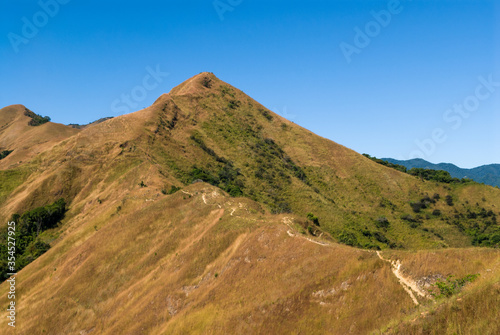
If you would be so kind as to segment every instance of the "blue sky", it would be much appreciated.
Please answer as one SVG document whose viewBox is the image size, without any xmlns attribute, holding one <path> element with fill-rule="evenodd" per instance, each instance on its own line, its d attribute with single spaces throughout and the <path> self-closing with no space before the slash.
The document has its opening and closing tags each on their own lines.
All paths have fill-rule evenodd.
<svg viewBox="0 0 500 335">
<path fill-rule="evenodd" d="M 500 6 L 492 0 L 455 1 L 360 1 L 352 0 L 334 1 L 210 0 L 188 1 L 101 1 L 57 0 L 21 1 L 0 4 L 0 107 L 20 103 L 40 114 L 50 116 L 55 123 L 86 123 L 105 116 L 114 116 L 149 106 L 160 95 L 195 74 L 205 71 L 213 72 L 221 79 L 239 88 L 272 110 L 316 133 L 362 153 L 402 159 L 421 157 L 434 163 L 450 162 L 465 168 L 500 162 L 500 80 Z M 135 98 L 129 106 L 121 101 L 123 94 L 131 95 L 135 89 Z M 149 78 L 145 90 L 144 78 L 157 70 L 161 75 Z"/>
</svg>

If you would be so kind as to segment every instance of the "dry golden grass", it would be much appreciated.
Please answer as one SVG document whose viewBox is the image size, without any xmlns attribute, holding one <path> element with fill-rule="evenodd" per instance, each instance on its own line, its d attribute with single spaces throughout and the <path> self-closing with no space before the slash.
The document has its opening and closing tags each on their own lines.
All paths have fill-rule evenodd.
<svg viewBox="0 0 500 335">
<path fill-rule="evenodd" d="M 500 254 L 499 250 L 477 249 L 456 249 L 436 252 L 421 252 L 397 255 L 406 261 L 405 266 L 406 272 L 412 274 L 417 278 L 431 275 L 454 276 L 460 278 L 468 274 L 481 274 L 478 280 L 465 286 L 460 293 L 450 298 L 442 298 L 433 303 L 429 303 L 414 313 L 400 320 L 395 320 L 374 333 L 397 334 L 494 334 L 500 333 L 500 322 L 498 318 L 500 311 Z M 391 255 L 396 257 L 397 252 Z"/>
<path fill-rule="evenodd" d="M 261 214 L 259 205 L 245 199 L 229 198 L 214 187 L 199 183 L 169 196 L 148 203 L 145 198 L 128 199 L 119 212 L 104 210 L 90 219 L 83 219 L 84 213 L 74 216 L 75 226 L 45 254 L 22 271 L 18 278 L 18 334 L 61 334 L 92 330 L 99 334 L 269 333 L 277 334 L 301 333 L 366 334 L 435 307 L 431 304 L 416 307 L 393 275 L 388 264 L 380 260 L 374 253 L 332 243 L 324 246 L 313 243 L 283 224 L 284 216 Z M 475 285 L 485 285 L 485 292 L 495 288 L 492 279 L 500 273 L 498 253 L 487 249 L 456 249 L 442 251 L 398 252 L 384 255 L 402 260 L 405 271 L 415 277 L 451 271 L 458 264 L 465 270 L 451 272 L 458 275 L 478 271 L 483 274 Z M 0 287 L 0 304 L 6 305 L 6 284 Z M 485 296 L 479 287 L 478 297 Z M 473 299 L 467 304 L 480 303 Z M 471 295 L 477 294 L 467 288 Z"/>
<path fill-rule="evenodd" d="M 99 334 L 172 333 L 221 331 L 225 332 L 242 331 L 286 333 L 295 330 L 318 333 L 327 329 L 340 334 L 349 328 L 361 330 L 372 329 L 371 318 L 378 315 L 380 325 L 402 309 L 411 309 L 411 302 L 392 276 L 388 268 L 371 253 L 338 245 L 320 246 L 300 237 L 290 237 L 285 231 L 290 228 L 280 222 L 281 217 L 248 213 L 259 206 L 244 199 L 227 198 L 214 188 L 199 183 L 185 189 L 192 197 L 180 192 L 154 202 L 140 210 L 128 211 L 137 204 L 125 205 L 119 213 L 104 213 L 101 218 L 84 223 L 69 233 L 47 253 L 23 270 L 18 278 L 19 309 L 17 330 L 19 334 L 35 334 L 44 331 L 49 334 L 72 333 L 93 329 Z M 386 294 L 401 302 L 384 307 Z M 366 308 L 367 299 L 371 301 L 371 309 Z M 381 310 L 386 310 L 385 316 L 379 316 Z"/>
</svg>

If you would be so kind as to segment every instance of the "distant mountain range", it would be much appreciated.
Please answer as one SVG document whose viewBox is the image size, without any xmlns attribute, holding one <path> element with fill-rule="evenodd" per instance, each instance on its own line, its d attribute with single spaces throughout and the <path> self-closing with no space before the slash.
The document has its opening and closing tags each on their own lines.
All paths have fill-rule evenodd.
<svg viewBox="0 0 500 335">
<path fill-rule="evenodd" d="M 500 164 L 495 164 L 485 165 L 470 169 L 461 168 L 453 164 L 445 163 L 434 164 L 422 159 L 400 160 L 389 158 L 383 158 L 381 159 L 394 164 L 402 165 L 409 169 L 414 168 L 422 168 L 447 171 L 455 178 L 470 178 L 477 182 L 500 187 Z"/>
</svg>

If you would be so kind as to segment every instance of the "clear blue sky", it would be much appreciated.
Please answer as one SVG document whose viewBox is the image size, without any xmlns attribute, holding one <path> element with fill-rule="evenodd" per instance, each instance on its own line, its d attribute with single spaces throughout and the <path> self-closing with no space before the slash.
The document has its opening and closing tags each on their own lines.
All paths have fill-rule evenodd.
<svg viewBox="0 0 500 335">
<path fill-rule="evenodd" d="M 53 6 L 54 0 L 41 0 L 53 5 L 43 9 L 37 1 L 2 1 L 0 6 L 0 106 L 21 103 L 39 114 L 51 116 L 54 123 L 86 123 L 105 116 L 111 116 L 149 106 L 159 96 L 186 79 L 202 71 L 214 72 L 219 78 L 239 88 L 269 108 L 316 133 L 360 152 L 382 157 L 405 158 L 419 155 L 432 162 L 452 162 L 464 168 L 500 162 L 500 86 L 484 86 L 478 78 L 500 82 L 500 6 L 494 0 L 454 1 L 403 1 L 399 4 L 390 1 L 276 1 L 268 0 L 130 1 L 60 0 L 59 9 Z M 151 76 L 144 90 L 143 79 L 149 74 L 147 69 L 170 73 L 155 80 Z M 120 101 L 122 94 L 129 94 L 135 89 L 134 109 Z M 466 104 L 468 109 L 459 114 L 453 109 L 456 104 Z M 377 22 L 373 13 L 382 13 Z"/>
</svg>

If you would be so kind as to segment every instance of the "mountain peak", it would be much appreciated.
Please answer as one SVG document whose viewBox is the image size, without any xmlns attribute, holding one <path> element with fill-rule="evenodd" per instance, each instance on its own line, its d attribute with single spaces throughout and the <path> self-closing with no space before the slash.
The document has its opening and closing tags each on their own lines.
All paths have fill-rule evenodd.
<svg viewBox="0 0 500 335">
<path fill-rule="evenodd" d="M 209 90 L 216 84 L 221 82 L 213 73 L 209 72 L 203 72 L 197 75 L 196 75 L 177 86 L 172 89 L 169 94 L 174 95 L 186 95 L 200 93 Z"/>
<path fill-rule="evenodd" d="M 23 105 L 19 104 L 14 104 L 16 105 L 12 105 L 4 107 L 5 108 L 0 108 L 0 118 L 5 118 L 9 116 L 12 117 L 23 115 L 26 109 L 27 108 Z"/>
<path fill-rule="evenodd" d="M 23 124 L 27 124 L 30 119 L 26 114 L 27 109 L 24 105 L 18 104 L 11 105 L 0 109 L 0 127 L 4 128 L 15 123 Z"/>
<path fill-rule="evenodd" d="M 11 168 L 22 161 L 28 161 L 36 155 L 43 151 L 50 150 L 52 146 L 73 135 L 79 132 L 79 130 L 60 124 L 49 122 L 50 118 L 41 116 L 33 112 L 23 105 L 17 104 L 0 109 L 0 151 L 7 150 L 13 153 L 1 160 L 0 165 L 0 170 L 3 168 Z"/>
</svg>

